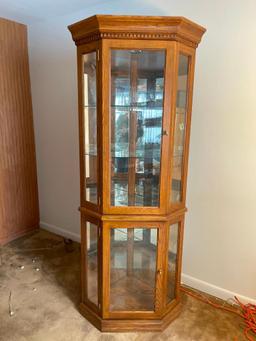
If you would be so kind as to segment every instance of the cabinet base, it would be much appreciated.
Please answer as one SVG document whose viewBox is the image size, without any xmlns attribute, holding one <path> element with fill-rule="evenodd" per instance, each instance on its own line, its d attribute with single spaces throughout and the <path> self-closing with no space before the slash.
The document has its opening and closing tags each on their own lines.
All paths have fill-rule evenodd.
<svg viewBox="0 0 256 341">
<path fill-rule="evenodd" d="M 103 332 L 123 332 L 146 331 L 163 331 L 179 314 L 181 310 L 181 304 L 179 303 L 170 311 L 160 319 L 152 319 L 143 320 L 135 319 L 124 319 L 120 320 L 114 319 L 103 319 L 100 317 L 83 303 L 80 303 L 80 313 L 92 324 L 98 329 Z"/>
</svg>

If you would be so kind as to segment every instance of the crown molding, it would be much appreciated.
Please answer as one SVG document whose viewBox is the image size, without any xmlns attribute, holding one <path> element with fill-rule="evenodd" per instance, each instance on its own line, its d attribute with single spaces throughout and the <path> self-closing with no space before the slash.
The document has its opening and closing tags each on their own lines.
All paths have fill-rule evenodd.
<svg viewBox="0 0 256 341">
<path fill-rule="evenodd" d="M 181 42 L 191 47 L 196 48 L 200 42 L 203 34 L 206 30 L 201 26 L 183 17 L 171 17 L 163 16 L 159 17 L 151 16 L 124 16 L 102 15 L 95 15 L 69 26 L 68 27 L 77 46 L 86 43 L 102 39 L 121 39 L 164 40 L 176 41 Z"/>
</svg>

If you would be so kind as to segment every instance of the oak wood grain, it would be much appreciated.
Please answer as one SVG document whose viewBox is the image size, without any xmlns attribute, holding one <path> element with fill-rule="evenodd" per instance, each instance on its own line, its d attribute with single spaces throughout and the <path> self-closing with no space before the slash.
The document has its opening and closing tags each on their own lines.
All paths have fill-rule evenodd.
<svg viewBox="0 0 256 341">
<path fill-rule="evenodd" d="M 27 37 L 27 30 L 26 26 L 15 22 L 0 18 L 0 244 L 3 244 L 38 228 L 39 226 L 39 214 L 35 149 L 32 106 L 28 58 Z"/>
<path fill-rule="evenodd" d="M 178 41 L 193 47 L 197 47 L 205 30 L 203 27 L 183 17 L 153 16 L 129 16 L 95 15 L 74 24 L 68 27 L 76 44 L 79 45 L 87 43 L 94 40 L 105 39 L 125 39 L 162 40 L 169 40 Z"/>
</svg>

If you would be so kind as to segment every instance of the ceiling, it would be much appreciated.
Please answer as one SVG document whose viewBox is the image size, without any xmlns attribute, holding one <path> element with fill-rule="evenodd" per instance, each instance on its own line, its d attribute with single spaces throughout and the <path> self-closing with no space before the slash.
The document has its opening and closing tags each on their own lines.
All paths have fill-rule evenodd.
<svg viewBox="0 0 256 341">
<path fill-rule="evenodd" d="M 114 1 L 112 0 L 0 0 L 0 13 L 1 17 L 7 18 L 19 21 L 23 23 L 27 24 L 38 21 L 44 20 L 50 17 L 55 17 L 62 16 L 85 9 L 89 9 L 87 8 L 99 4 L 104 4 Z"/>
</svg>

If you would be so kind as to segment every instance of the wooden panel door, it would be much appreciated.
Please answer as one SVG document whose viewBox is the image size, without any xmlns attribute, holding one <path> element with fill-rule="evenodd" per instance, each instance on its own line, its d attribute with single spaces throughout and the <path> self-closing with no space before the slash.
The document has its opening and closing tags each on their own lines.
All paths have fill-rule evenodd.
<svg viewBox="0 0 256 341">
<path fill-rule="evenodd" d="M 33 123 L 33 119 L 29 72 L 27 41 L 27 30 L 26 26 L 18 23 L 0 18 L 0 39 L 1 43 L 0 54 L 0 244 L 3 244 L 26 233 L 34 230 L 39 227 L 39 212 L 37 182 L 36 162 Z"/>
</svg>

